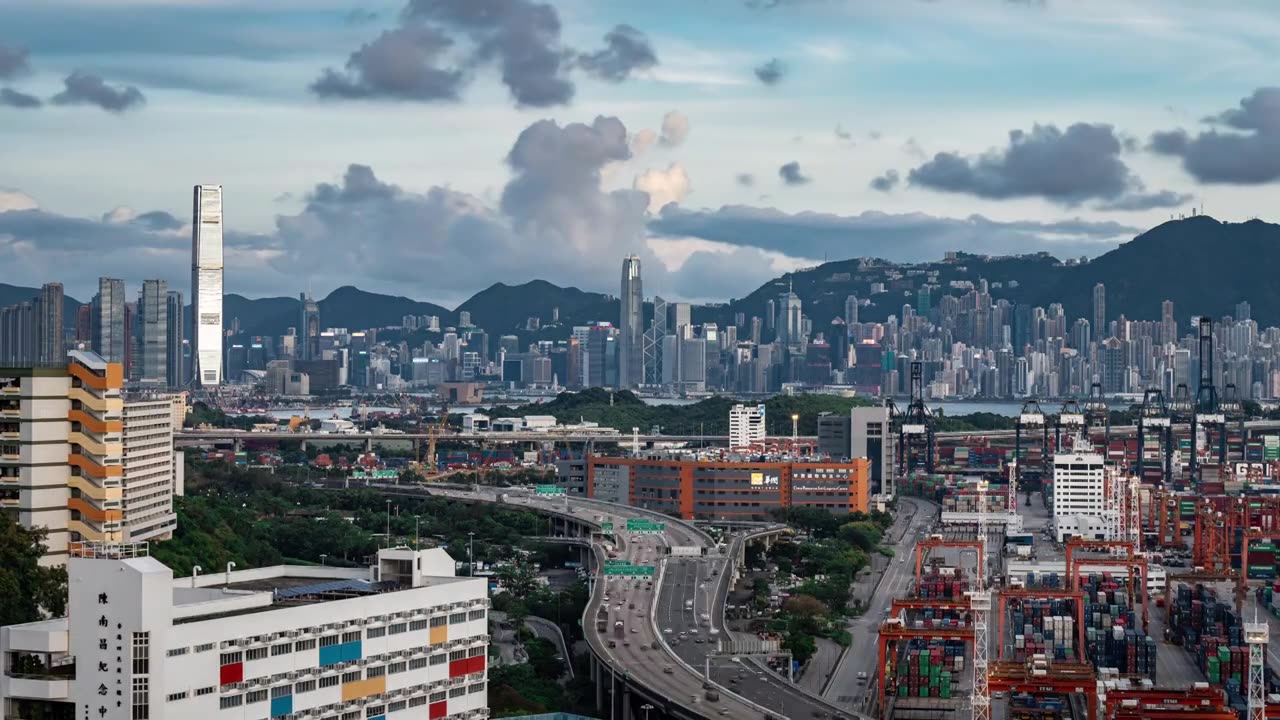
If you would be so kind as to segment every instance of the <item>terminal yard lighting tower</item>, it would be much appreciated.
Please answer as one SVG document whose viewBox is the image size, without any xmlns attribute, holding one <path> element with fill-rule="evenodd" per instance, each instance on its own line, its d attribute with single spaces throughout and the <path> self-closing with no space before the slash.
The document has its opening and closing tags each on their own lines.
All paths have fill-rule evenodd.
<svg viewBox="0 0 1280 720">
<path fill-rule="evenodd" d="M 990 606 L 990 594 L 987 587 L 985 562 L 981 561 L 974 591 L 969 593 L 973 617 L 974 641 L 974 687 L 972 701 L 972 720 L 990 720 L 990 696 L 988 680 L 988 662 L 987 617 Z M 985 479 L 980 479 L 977 484 L 978 498 L 978 540 L 982 550 L 980 557 L 988 556 L 987 549 L 988 527 L 987 522 L 986 503 L 988 484 Z"/>
<path fill-rule="evenodd" d="M 1244 623 L 1244 635 L 1249 651 L 1247 698 L 1248 720 L 1265 720 L 1266 709 L 1265 662 L 1269 631 L 1267 623 L 1257 623 L 1255 613 L 1255 623 Z"/>
</svg>

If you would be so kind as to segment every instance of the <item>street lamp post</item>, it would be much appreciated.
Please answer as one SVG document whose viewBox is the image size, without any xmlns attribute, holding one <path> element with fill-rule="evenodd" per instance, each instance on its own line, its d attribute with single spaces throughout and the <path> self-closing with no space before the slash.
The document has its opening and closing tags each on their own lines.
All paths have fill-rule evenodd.
<svg viewBox="0 0 1280 720">
<path fill-rule="evenodd" d="M 794 444 L 798 439 L 798 426 L 799 414 L 792 414 L 791 418 L 793 426 L 793 435 L 792 439 Z"/>
<path fill-rule="evenodd" d="M 415 550 L 420 550 L 420 515 L 415 514 Z"/>
<path fill-rule="evenodd" d="M 646 703 L 639 708 L 644 711 L 644 720 L 649 720 L 649 712 L 654 709 L 653 705 Z"/>
<path fill-rule="evenodd" d="M 323 553 L 320 556 L 322 566 L 324 566 L 328 555 Z"/>
<path fill-rule="evenodd" d="M 390 529 L 389 531 L 390 515 L 391 501 L 389 498 L 386 502 L 386 547 L 390 548 Z"/>
</svg>

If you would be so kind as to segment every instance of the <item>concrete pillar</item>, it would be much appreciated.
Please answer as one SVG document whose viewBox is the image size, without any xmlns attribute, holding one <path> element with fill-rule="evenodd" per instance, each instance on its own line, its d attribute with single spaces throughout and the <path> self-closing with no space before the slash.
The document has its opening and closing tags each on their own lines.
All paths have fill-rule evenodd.
<svg viewBox="0 0 1280 720">
<path fill-rule="evenodd" d="M 369 437 L 364 440 L 364 450 L 366 454 L 372 452 L 373 448 L 373 442 L 371 437 Z"/>
<path fill-rule="evenodd" d="M 593 660 L 590 664 L 593 679 L 595 680 L 595 704 L 597 710 L 603 712 L 604 708 L 604 675 L 598 663 Z"/>
<path fill-rule="evenodd" d="M 237 453 L 242 451 L 243 445 L 243 441 L 238 437 L 233 439 L 233 452 Z"/>
<path fill-rule="evenodd" d="M 624 684 L 622 696 L 622 720 L 631 720 L 631 693 L 628 685 Z"/>
<path fill-rule="evenodd" d="M 300 450 L 304 453 L 306 453 L 308 449 L 308 444 L 306 440 L 302 440 L 300 444 Z"/>
</svg>

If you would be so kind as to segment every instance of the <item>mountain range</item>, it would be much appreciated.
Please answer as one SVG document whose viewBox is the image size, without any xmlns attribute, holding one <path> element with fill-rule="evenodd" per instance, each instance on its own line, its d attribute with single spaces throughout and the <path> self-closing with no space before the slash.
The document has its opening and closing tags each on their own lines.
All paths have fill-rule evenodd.
<svg viewBox="0 0 1280 720">
<path fill-rule="evenodd" d="M 903 304 L 918 306 L 918 289 L 931 274 L 937 286 L 930 300 L 935 305 L 942 294 L 962 295 L 970 284 L 985 278 L 995 299 L 1041 306 L 1062 302 L 1068 318 L 1090 317 L 1093 285 L 1105 284 L 1107 318 L 1159 319 L 1163 300 L 1172 300 L 1180 324 L 1194 315 L 1233 315 L 1236 303 L 1246 299 L 1252 306 L 1252 318 L 1264 326 L 1280 323 L 1280 226 L 1256 220 L 1229 224 L 1204 215 L 1164 223 L 1088 262 L 1064 262 L 1044 252 L 994 258 L 957 252 L 955 259 L 906 265 L 869 258 L 834 261 L 790 273 L 761 286 L 743 298 L 693 308 L 694 323 L 715 322 L 724 327 L 734 323 L 736 314 L 765 317 L 767 303 L 792 287 L 817 331 L 843 315 L 845 300 L 850 294 L 871 301 L 860 308 L 861 321 L 880 321 L 902 312 Z M 618 320 L 619 307 L 617 297 L 535 280 L 518 285 L 495 283 L 451 310 L 436 304 L 343 286 L 318 301 L 322 326 L 351 328 L 400 327 L 403 315 L 438 315 L 442 327 L 457 325 L 460 311 L 470 312 L 471 323 L 494 335 L 517 334 L 523 343 L 533 339 L 563 339 L 574 325 Z M 237 322 L 244 335 L 278 335 L 299 324 L 300 302 L 294 296 L 253 299 L 230 293 L 223 301 L 226 323 Z M 0 284 L 0 306 L 32 299 L 38 289 Z M 64 310 L 71 323 L 81 302 L 67 296 Z M 539 319 L 538 330 L 526 329 L 530 317 Z M 883 285 L 883 291 L 872 293 L 873 285 Z"/>
</svg>

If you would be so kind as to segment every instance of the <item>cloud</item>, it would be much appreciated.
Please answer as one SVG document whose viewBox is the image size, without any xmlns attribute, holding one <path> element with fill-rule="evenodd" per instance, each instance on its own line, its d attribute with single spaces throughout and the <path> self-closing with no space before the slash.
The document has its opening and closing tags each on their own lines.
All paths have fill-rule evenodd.
<svg viewBox="0 0 1280 720">
<path fill-rule="evenodd" d="M 28 55 L 28 50 L 22 47 L 0 44 L 0 79 L 11 79 L 29 72 Z"/>
<path fill-rule="evenodd" d="M 113 87 L 107 84 L 100 76 L 80 71 L 74 71 L 64 79 L 64 91 L 54 96 L 50 102 L 60 105 L 91 104 L 109 112 L 118 113 L 143 105 L 145 101 L 144 95 L 134 86 Z"/>
<path fill-rule="evenodd" d="M 186 228 L 187 224 L 168 212 L 162 211 L 150 211 L 138 215 L 131 221 L 153 231 L 177 231 Z"/>
<path fill-rule="evenodd" d="M 835 136 L 838 140 L 851 141 L 852 139 L 852 133 L 846 130 L 838 123 L 834 131 Z"/>
<path fill-rule="evenodd" d="M 660 141 L 662 145 L 669 147 L 676 147 L 684 143 L 688 136 L 690 129 L 688 118 L 678 111 L 672 110 L 664 116 L 661 128 Z"/>
<path fill-rule="evenodd" d="M 362 25 L 374 22 L 379 18 L 379 14 L 374 11 L 366 9 L 353 9 L 345 16 L 345 22 L 349 25 Z"/>
<path fill-rule="evenodd" d="M 7 88 L 0 88 L 0 106 L 22 109 L 32 109 L 41 107 L 43 103 L 40 98 Z"/>
<path fill-rule="evenodd" d="M 1157 132 L 1152 135 L 1148 147 L 1153 152 L 1180 158 L 1185 171 L 1200 182 L 1247 185 L 1269 183 L 1280 179 L 1280 87 L 1263 87 L 1240 101 L 1240 106 L 1205 119 L 1207 123 L 1224 127 L 1231 132 L 1219 132 L 1216 128 L 1193 135 L 1182 129 Z"/>
<path fill-rule="evenodd" d="M 741 297 L 778 276 L 779 272 L 774 266 L 773 257 L 755 248 L 735 247 L 724 251 L 698 250 L 691 253 L 671 276 L 671 286 L 680 297 L 689 300 L 723 302 L 730 298 Z M 732 268 L 733 272 L 726 272 L 726 268 Z"/>
<path fill-rule="evenodd" d="M 1103 210 L 1126 211 L 1142 211 L 1154 209 L 1173 208 L 1179 207 L 1188 203 L 1193 199 L 1192 195 L 1165 190 L 1151 193 L 1137 192 L 1122 196 L 1114 200 L 1102 202 L 1096 205 L 1096 209 Z"/>
<path fill-rule="evenodd" d="M 800 166 L 797 161 L 791 161 L 781 166 L 778 171 L 779 177 L 788 185 L 802 185 L 810 182 L 811 178 L 802 174 Z"/>
<path fill-rule="evenodd" d="M 648 194 L 648 211 L 655 214 L 669 203 L 682 203 L 690 193 L 691 182 L 686 170 L 678 163 L 671 163 L 666 170 L 648 170 L 635 178 L 633 184 L 633 189 Z"/>
<path fill-rule="evenodd" d="M 644 153 L 658 141 L 658 134 L 651 129 L 645 128 L 633 133 L 630 141 L 630 145 L 633 155 L 640 155 Z"/>
<path fill-rule="evenodd" d="M 956 153 L 942 152 L 910 172 L 908 178 L 911 184 L 944 192 L 961 193 L 989 199 L 1037 197 L 1071 208 L 1091 199 L 1112 206 L 1124 204 L 1141 205 L 1161 194 L 1138 197 L 1146 189 L 1121 158 L 1123 144 L 1111 125 L 1075 123 L 1063 131 L 1052 125 L 1035 125 L 1031 131 L 1014 130 L 1009 133 L 1009 146 L 994 148 L 979 156 L 964 157 Z"/>
<path fill-rule="evenodd" d="M 787 73 L 787 69 L 779 59 L 774 58 L 756 67 L 753 71 L 758 80 L 766 85 L 776 85 L 784 78 Z"/>
<path fill-rule="evenodd" d="M 1100 254 L 1139 234 L 1143 230 L 1113 222 L 1095 222 L 1075 219 L 1052 222 L 1022 221 L 1001 223 L 976 214 L 966 218 L 944 218 L 921 213 L 899 214 L 867 212 L 854 216 L 809 212 L 789 214 L 770 207 L 726 206 L 716 210 L 688 210 L 671 205 L 649 224 L 653 232 L 667 236 L 696 238 L 781 253 L 793 257 L 821 258 L 878 257 L 901 262 L 915 262 L 940 259 L 947 250 L 963 249 L 975 253 L 1014 254 L 1045 250 L 1066 257 Z"/>
<path fill-rule="evenodd" d="M 654 67 L 659 61 L 645 34 L 630 25 L 620 24 L 605 35 L 605 48 L 596 52 L 579 55 L 577 62 L 580 67 L 599 78 L 611 82 L 623 82 L 636 70 L 644 70 Z"/>
<path fill-rule="evenodd" d="M 458 69 L 437 67 L 442 54 L 452 46 L 452 40 L 439 31 L 426 25 L 414 24 L 384 32 L 377 38 L 350 55 L 344 73 L 328 68 L 309 88 L 320 97 L 352 99 L 385 98 L 426 101 L 458 99 L 460 88 L 464 81 L 464 74 Z"/>
<path fill-rule="evenodd" d="M 38 208 L 36 201 L 28 195 L 17 191 L 0 188 L 0 213 L 17 210 L 30 210 Z"/>
<path fill-rule="evenodd" d="M 749 187 L 753 186 L 755 182 L 755 178 L 753 174 L 743 172 L 745 173 L 739 173 L 734 177 L 737 184 L 744 187 Z"/>
<path fill-rule="evenodd" d="M 882 192 L 889 192 L 895 188 L 900 182 L 900 175 L 896 170 L 892 169 L 886 171 L 883 175 L 873 178 L 870 182 L 870 187 L 875 190 Z"/>
<path fill-rule="evenodd" d="M 621 82 L 638 70 L 649 69 L 659 62 L 644 33 L 628 25 L 619 25 L 605 35 L 605 48 L 589 53 L 579 52 L 561 41 L 561 19 L 552 5 L 531 0 L 410 0 L 400 16 L 399 25 L 351 55 L 345 72 L 327 68 L 310 87 L 319 96 L 344 99 L 375 98 L 426 101 L 455 100 L 478 72 L 493 66 L 518 107 L 547 107 L 569 104 L 576 89 L 570 75 L 574 67 L 606 81 Z"/>
</svg>

